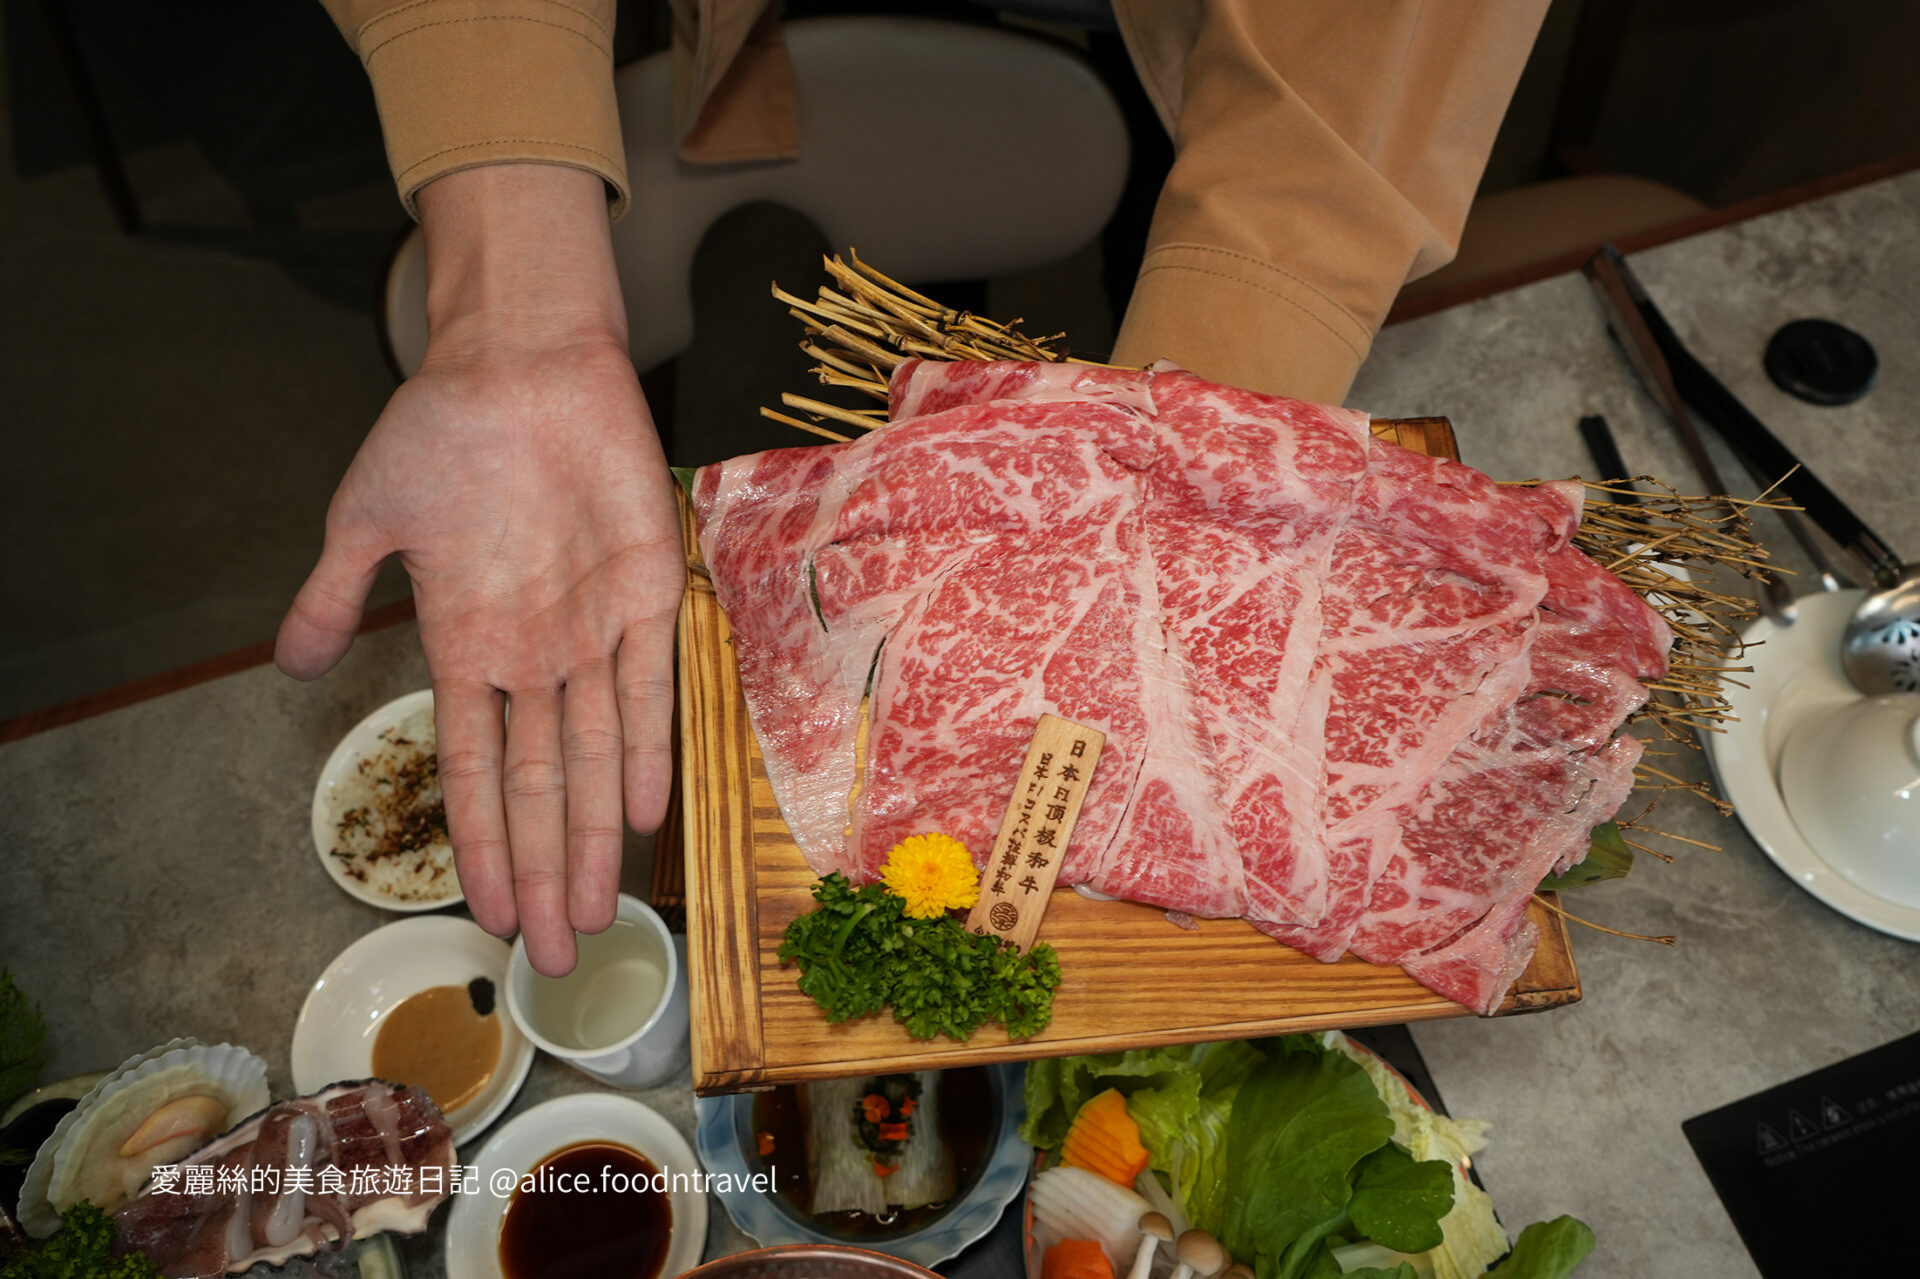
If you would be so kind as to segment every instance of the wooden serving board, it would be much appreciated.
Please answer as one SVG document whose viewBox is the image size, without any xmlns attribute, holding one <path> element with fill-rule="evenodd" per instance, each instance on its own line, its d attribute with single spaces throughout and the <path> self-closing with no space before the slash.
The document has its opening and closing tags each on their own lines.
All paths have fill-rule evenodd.
<svg viewBox="0 0 1920 1279">
<path fill-rule="evenodd" d="M 1351 956 L 1329 966 L 1269 939 L 1240 920 L 1201 920 L 1195 932 L 1174 927 L 1157 908 L 1122 902 L 1094 902 L 1064 888 L 1055 892 L 1040 935 L 1057 950 L 1063 973 L 1050 1027 L 1035 1038 L 1012 1042 L 997 1027 L 979 1030 L 968 1042 L 913 1040 L 885 1013 L 834 1026 L 796 986 L 796 970 L 782 967 L 776 956 L 786 925 L 810 907 L 814 876 L 792 839 L 773 795 L 739 686 L 727 623 L 705 575 L 695 571 L 681 612 L 679 637 L 680 829 L 683 844 L 691 990 L 693 1079 L 696 1093 L 708 1095 L 891 1069 L 941 1068 L 1040 1057 L 1470 1015 L 1466 1009 L 1424 988 L 1397 968 L 1374 967 Z M 1500 1012 L 1532 1011 L 1576 1002 L 1581 992 L 1564 921 L 1535 902 L 1530 915 L 1542 934 L 1537 953 Z M 1375 432 L 1428 454 L 1458 457 L 1446 418 L 1376 421 Z"/>
</svg>

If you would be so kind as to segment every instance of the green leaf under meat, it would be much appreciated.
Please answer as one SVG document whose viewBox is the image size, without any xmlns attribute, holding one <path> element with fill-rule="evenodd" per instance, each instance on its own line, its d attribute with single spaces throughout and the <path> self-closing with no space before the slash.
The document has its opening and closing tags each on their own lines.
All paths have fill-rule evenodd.
<svg viewBox="0 0 1920 1279">
<path fill-rule="evenodd" d="M 1633 867 L 1634 857 L 1631 849 L 1624 841 L 1617 823 L 1610 822 L 1593 829 L 1588 856 L 1561 875 L 1546 877 L 1539 885 L 1540 891 L 1558 891 L 1576 888 L 1602 881 L 1626 876 Z"/>
</svg>

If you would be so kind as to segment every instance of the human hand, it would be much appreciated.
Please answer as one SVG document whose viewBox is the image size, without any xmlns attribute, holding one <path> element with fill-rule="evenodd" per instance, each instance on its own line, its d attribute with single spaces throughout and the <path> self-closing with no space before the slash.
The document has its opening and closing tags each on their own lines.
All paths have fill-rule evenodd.
<svg viewBox="0 0 1920 1279">
<path fill-rule="evenodd" d="M 673 626 L 685 574 L 673 484 L 630 362 L 598 178 L 567 168 L 531 165 L 462 170 L 426 187 L 418 198 L 428 236 L 430 344 L 419 372 L 396 392 L 351 465 L 329 509 L 325 550 L 282 625 L 275 661 L 300 679 L 322 675 L 346 652 L 380 561 L 398 552 L 411 577 L 434 691 L 442 785 L 461 884 L 476 921 L 499 936 L 521 928 L 535 969 L 561 976 L 575 963 L 573 931 L 600 932 L 615 919 L 623 814 L 640 831 L 658 826 L 669 790 Z"/>
</svg>

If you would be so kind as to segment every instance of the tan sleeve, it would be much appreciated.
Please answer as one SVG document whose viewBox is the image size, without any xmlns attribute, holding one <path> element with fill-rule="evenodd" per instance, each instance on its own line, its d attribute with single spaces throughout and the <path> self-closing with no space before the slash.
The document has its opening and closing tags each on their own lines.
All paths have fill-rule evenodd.
<svg viewBox="0 0 1920 1279">
<path fill-rule="evenodd" d="M 612 79 L 613 0 L 322 0 L 368 70 L 382 122 L 390 164 L 403 203 L 415 216 L 414 195 L 425 184 L 452 171 L 486 164 L 521 161 L 563 164 L 595 172 L 609 185 L 614 217 L 625 211 L 629 190 Z"/>
<path fill-rule="evenodd" d="M 1500 121 L 1546 9 L 1546 0 L 1477 0 L 1470 4 L 1409 0 L 1189 0 L 1117 0 L 1116 10 L 1150 96 L 1175 132 L 1176 160 L 1159 200 L 1135 292 L 1116 342 L 1115 361 L 1139 365 L 1164 357 L 1215 380 L 1327 402 L 1341 401 L 1402 283 L 1449 261 Z"/>
<path fill-rule="evenodd" d="M 676 145 L 681 160 L 712 164 L 793 158 L 799 154 L 798 104 L 791 64 L 781 31 L 777 6 L 765 0 L 672 0 Z"/>
</svg>

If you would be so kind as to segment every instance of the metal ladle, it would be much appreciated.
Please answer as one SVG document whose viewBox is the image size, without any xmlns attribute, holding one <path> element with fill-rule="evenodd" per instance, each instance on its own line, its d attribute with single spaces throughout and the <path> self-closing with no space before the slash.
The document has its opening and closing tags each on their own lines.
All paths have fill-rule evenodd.
<svg viewBox="0 0 1920 1279">
<path fill-rule="evenodd" d="M 1865 695 L 1920 691 L 1920 565 L 1906 564 L 1889 583 L 1879 583 L 1850 617 L 1842 638 L 1842 665 L 1850 681 Z"/>
</svg>

